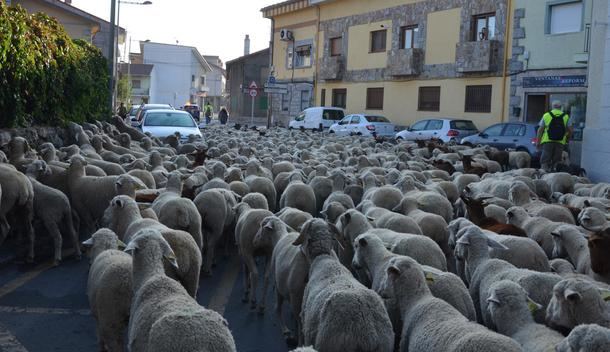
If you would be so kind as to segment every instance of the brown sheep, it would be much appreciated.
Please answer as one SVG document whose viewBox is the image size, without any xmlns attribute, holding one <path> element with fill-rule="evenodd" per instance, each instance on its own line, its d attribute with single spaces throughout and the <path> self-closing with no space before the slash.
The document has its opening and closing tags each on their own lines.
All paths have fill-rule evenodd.
<svg viewBox="0 0 610 352">
<path fill-rule="evenodd" d="M 590 254 L 591 268 L 597 275 L 610 276 L 610 256 L 607 254 L 610 253 L 610 226 L 604 229 L 593 233 L 588 237 L 588 245 Z"/>
<path fill-rule="evenodd" d="M 465 173 L 474 174 L 479 175 L 477 176 L 482 177 L 486 172 L 487 174 L 487 170 L 485 167 L 481 166 L 472 166 L 472 156 L 467 155 L 463 155 L 462 160 L 464 168 Z"/>
<path fill-rule="evenodd" d="M 509 224 L 505 224 L 498 222 L 495 218 L 486 217 L 484 210 L 485 206 L 484 202 L 486 198 L 480 198 L 478 199 L 472 198 L 463 193 L 460 197 L 467 207 L 468 213 L 468 218 L 475 224 L 483 229 L 491 231 L 500 234 L 527 237 L 527 235 L 524 230 L 516 226 Z"/>
<path fill-rule="evenodd" d="M 505 151 L 497 151 L 487 150 L 489 151 L 485 151 L 485 153 L 489 159 L 498 162 L 501 166 L 503 171 L 507 171 L 509 168 L 509 152 Z"/>
</svg>

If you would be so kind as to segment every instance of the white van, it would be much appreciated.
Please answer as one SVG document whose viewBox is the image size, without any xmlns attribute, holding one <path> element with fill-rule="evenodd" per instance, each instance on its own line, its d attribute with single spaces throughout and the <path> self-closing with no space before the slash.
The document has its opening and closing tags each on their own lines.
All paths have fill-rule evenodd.
<svg viewBox="0 0 610 352">
<path fill-rule="evenodd" d="M 312 107 L 306 109 L 303 111 L 289 123 L 289 129 L 301 129 L 322 130 L 322 128 L 328 129 L 332 125 L 343 119 L 345 114 L 343 109 L 332 107 Z"/>
</svg>

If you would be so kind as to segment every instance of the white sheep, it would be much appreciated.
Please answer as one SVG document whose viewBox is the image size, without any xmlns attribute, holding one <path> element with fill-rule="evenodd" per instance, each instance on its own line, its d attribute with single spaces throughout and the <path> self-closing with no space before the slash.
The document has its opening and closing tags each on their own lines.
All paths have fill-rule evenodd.
<svg viewBox="0 0 610 352">
<path fill-rule="evenodd" d="M 301 245 L 307 259 L 310 264 L 309 279 L 304 294 L 302 311 L 301 315 L 305 345 L 313 345 L 318 351 L 392 351 L 394 344 L 394 335 L 390 321 L 381 299 L 376 293 L 360 284 L 340 262 L 332 249 L 334 239 L 338 234 L 335 227 L 319 219 L 311 219 L 304 224 L 299 237 L 295 240 L 294 245 Z"/>
<path fill-rule="evenodd" d="M 579 213 L 578 220 L 582 227 L 591 231 L 595 231 L 610 227 L 610 215 L 604 211 L 601 210 L 595 207 L 586 207 Z"/>
<path fill-rule="evenodd" d="M 133 299 L 129 324 L 128 347 L 131 352 L 146 352 L 175 350 L 186 351 L 202 350 L 211 351 L 236 351 L 235 343 L 226 321 L 220 314 L 199 305 L 179 283 L 165 275 L 163 260 L 178 268 L 175 253 L 158 231 L 151 229 L 139 231 L 124 251 L 133 254 Z"/>
<path fill-rule="evenodd" d="M 555 222 L 543 217 L 534 217 L 529 215 L 526 210 L 520 207 L 512 207 L 506 212 L 508 223 L 516 226 L 524 230 L 530 238 L 537 242 L 543 249 L 547 255 L 548 258 L 553 258 L 553 239 L 551 234 L 553 230 L 562 225 L 564 223 Z"/>
<path fill-rule="evenodd" d="M 509 166 L 512 168 L 516 169 L 520 169 L 529 168 L 531 163 L 531 157 L 529 153 L 525 151 L 510 151 L 509 154 Z"/>
<path fill-rule="evenodd" d="M 521 351 L 519 345 L 511 339 L 488 330 L 484 327 L 470 321 L 448 303 L 432 295 L 426 283 L 426 277 L 420 265 L 412 259 L 407 257 L 397 257 L 391 259 L 380 288 L 381 296 L 387 299 L 392 298 L 396 299 L 401 313 L 403 324 L 399 352 L 414 351 L 440 352 L 449 351 L 478 351 L 482 348 L 489 351 Z"/>
<path fill-rule="evenodd" d="M 248 204 L 251 208 L 258 209 L 262 209 L 269 210 L 269 206 L 267 202 L 267 198 L 262 194 L 257 192 L 252 192 L 254 193 L 249 193 L 242 197 L 241 201 Z"/>
<path fill-rule="evenodd" d="M 494 325 L 489 313 L 487 299 L 490 286 L 495 282 L 506 279 L 513 281 L 521 285 L 533 300 L 546 307 L 551 299 L 553 286 L 562 279 L 556 274 L 538 272 L 518 268 L 506 261 L 489 258 L 489 248 L 497 247 L 501 249 L 506 248 L 501 244 L 488 237 L 477 227 L 464 228 L 465 234 L 459 238 L 455 251 L 456 257 L 466 261 L 466 268 L 471 279 L 469 288 L 477 313 L 478 320 L 490 328 Z M 537 322 L 543 322 L 543 312 L 536 315 Z"/>
<path fill-rule="evenodd" d="M 563 173 L 551 173 L 542 175 L 541 179 L 547 182 L 550 186 L 552 192 L 559 192 L 565 194 L 574 192 L 575 181 L 569 173 Z"/>
<path fill-rule="evenodd" d="M 83 242 L 83 246 L 87 247 L 90 254 L 91 265 L 89 272 L 87 286 L 87 294 L 91 311 L 97 323 L 96 330 L 100 350 L 106 350 L 112 352 L 119 352 L 124 350 L 124 336 L 127 329 L 130 311 L 132 294 L 132 257 L 118 249 L 125 246 L 112 230 L 102 228 L 94 233 L 91 238 Z"/>
<path fill-rule="evenodd" d="M 290 207 L 302 210 L 314 216 L 317 214 L 316 197 L 314 190 L 310 185 L 303 183 L 299 173 L 295 173 L 290 179 L 290 182 L 280 197 L 280 209 L 286 207 Z M 299 176 L 298 178 L 294 176 Z"/>
<path fill-rule="evenodd" d="M 538 217 L 544 217 L 555 222 L 562 222 L 570 224 L 575 224 L 575 219 L 571 212 L 565 207 L 558 205 L 548 204 L 538 200 L 538 196 L 527 185 L 521 181 L 515 181 L 511 186 L 509 190 L 509 200 L 516 206 L 523 207 L 531 216 Z"/>
<path fill-rule="evenodd" d="M 575 352 L 579 351 L 596 352 L 605 352 L 610 350 L 610 329 L 602 327 L 596 324 L 583 324 L 574 328 L 570 333 L 563 341 L 563 342 L 556 347 L 556 352 Z"/>
<path fill-rule="evenodd" d="M 546 323 L 553 328 L 564 332 L 572 329 L 576 326 L 582 324 L 590 324 L 594 323 L 610 329 L 610 305 L 606 300 L 610 295 L 610 291 L 601 288 L 591 281 L 578 278 L 568 278 L 559 282 L 554 286 L 552 298 L 546 310 Z"/>
<path fill-rule="evenodd" d="M 508 280 L 501 280 L 491 285 L 489 289 L 487 300 L 491 317 L 497 332 L 512 338 L 520 344 L 524 351 L 539 352 L 553 351 L 558 344 L 565 338 L 559 332 L 552 330 L 544 325 L 535 323 L 531 312 L 541 308 L 539 304 L 530 299 L 524 289 L 516 283 Z"/>
</svg>

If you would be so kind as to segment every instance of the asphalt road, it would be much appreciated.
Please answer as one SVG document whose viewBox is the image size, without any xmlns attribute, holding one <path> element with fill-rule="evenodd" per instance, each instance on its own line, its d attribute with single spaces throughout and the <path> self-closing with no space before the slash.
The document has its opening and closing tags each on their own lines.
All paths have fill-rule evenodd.
<svg viewBox="0 0 610 352">
<path fill-rule="evenodd" d="M 95 332 L 95 321 L 91 315 L 86 294 L 86 285 L 89 265 L 87 258 L 78 261 L 68 256 L 59 267 L 51 267 L 50 258 L 39 258 L 35 264 L 16 263 L 12 255 L 14 249 L 12 244 L 5 244 L 0 249 L 0 352 L 53 352 L 98 351 Z M 289 350 L 284 340 L 275 318 L 273 293 L 271 288 L 267 294 L 266 311 L 262 315 L 249 310 L 247 303 L 240 302 L 243 292 L 243 276 L 241 272 L 239 259 L 234 254 L 226 258 L 222 258 L 217 266 L 212 277 L 202 277 L 197 299 L 199 303 L 222 314 L 228 321 L 237 345 L 238 351 L 251 352 L 259 351 L 276 352 Z"/>
</svg>

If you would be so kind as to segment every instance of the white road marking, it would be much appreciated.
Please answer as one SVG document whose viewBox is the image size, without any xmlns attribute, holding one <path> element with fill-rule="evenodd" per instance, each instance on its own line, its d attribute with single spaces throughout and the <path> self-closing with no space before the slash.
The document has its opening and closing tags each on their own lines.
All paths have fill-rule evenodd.
<svg viewBox="0 0 610 352">
<path fill-rule="evenodd" d="M 18 340 L 15 336 L 11 334 L 7 328 L 4 325 L 0 324 L 0 351 L 5 352 L 29 352 Z"/>
<path fill-rule="evenodd" d="M 232 290 L 239 275 L 240 269 L 240 260 L 238 255 L 231 255 L 231 259 L 228 263 L 223 273 L 222 272 L 223 278 L 218 286 L 217 286 L 215 294 L 211 297 L 210 302 L 207 308 L 215 311 L 222 315 L 224 314 L 225 308 L 229 300 Z"/>
<path fill-rule="evenodd" d="M 82 315 L 86 316 L 91 315 L 91 311 L 88 309 L 72 309 L 56 308 L 34 307 L 26 307 L 4 306 L 0 306 L 0 313 L 15 313 L 19 314 L 23 313 L 28 314 L 40 314 L 63 315 Z"/>
</svg>

